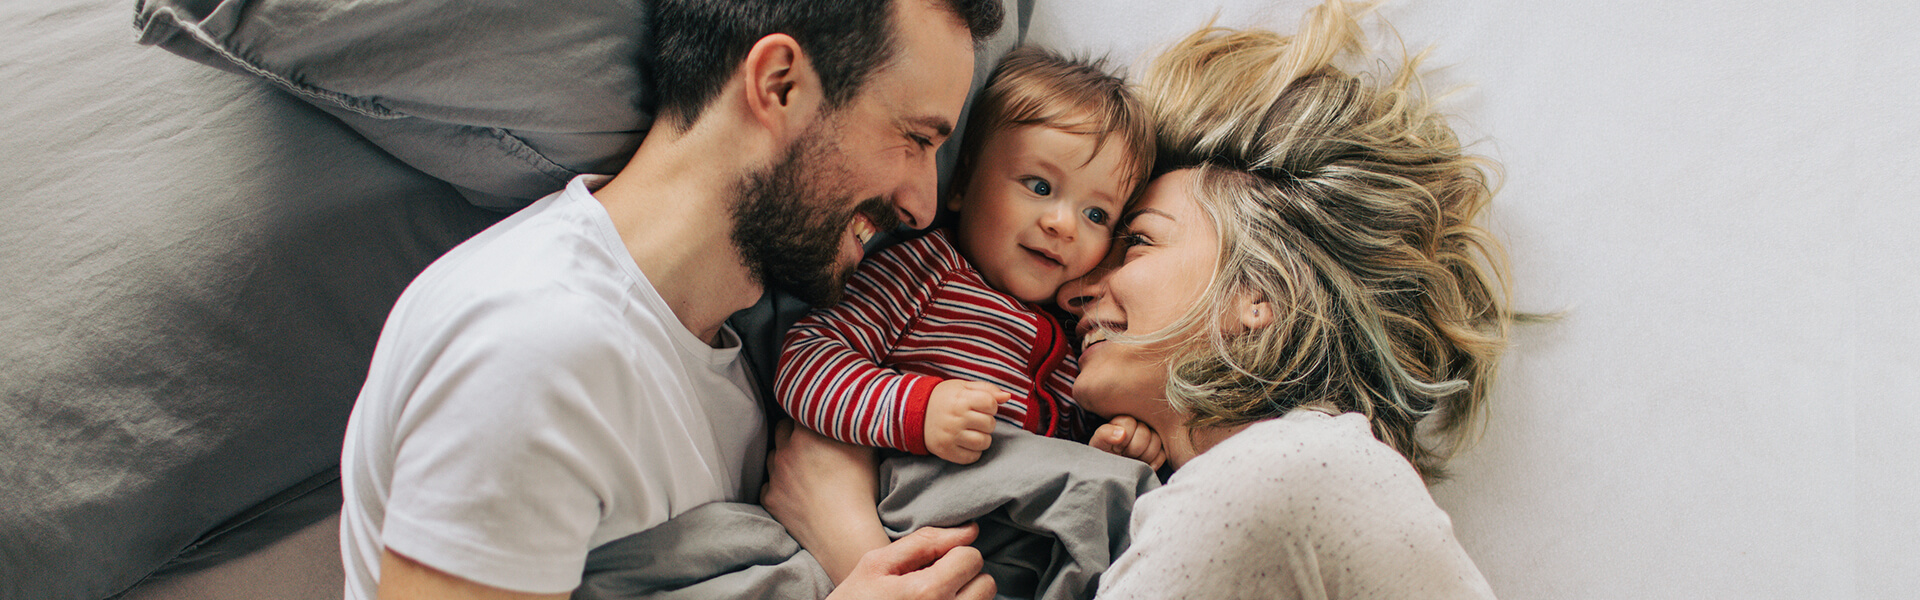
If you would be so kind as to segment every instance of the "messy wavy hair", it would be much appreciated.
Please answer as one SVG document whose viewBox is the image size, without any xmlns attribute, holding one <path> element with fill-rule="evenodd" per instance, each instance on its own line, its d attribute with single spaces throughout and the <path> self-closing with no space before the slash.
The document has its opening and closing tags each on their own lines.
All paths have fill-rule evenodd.
<svg viewBox="0 0 1920 600">
<path fill-rule="evenodd" d="M 1144 84 L 1161 151 L 1156 171 L 1197 169 L 1191 192 L 1218 230 L 1221 248 L 1215 277 L 1202 301 L 1179 322 L 1146 342 L 1173 343 L 1167 398 L 1196 427 L 1237 425 L 1275 417 L 1302 406 L 1365 414 L 1375 436 L 1407 457 L 1425 478 L 1437 480 L 1448 457 L 1476 434 L 1512 318 L 1503 247 L 1475 221 L 1490 202 L 1497 165 L 1466 153 L 1419 83 L 1418 56 L 1366 60 L 1382 73 L 1344 69 L 1335 62 L 1365 57 L 1354 6 L 1332 0 L 1309 11 L 1296 35 L 1207 27 L 1177 42 L 1150 65 Z M 1239 301 L 1266 301 L 1278 312 L 1272 325 L 1238 332 L 1219 326 Z"/>
</svg>

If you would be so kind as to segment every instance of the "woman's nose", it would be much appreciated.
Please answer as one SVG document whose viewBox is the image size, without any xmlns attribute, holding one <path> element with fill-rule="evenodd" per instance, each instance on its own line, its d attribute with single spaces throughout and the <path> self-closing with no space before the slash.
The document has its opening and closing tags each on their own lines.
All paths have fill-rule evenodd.
<svg viewBox="0 0 1920 600">
<path fill-rule="evenodd" d="M 1087 308 L 1104 294 L 1104 280 L 1109 268 L 1104 264 L 1082 277 L 1063 284 L 1057 294 L 1056 301 L 1059 306 L 1076 316 L 1083 316 Z"/>
</svg>

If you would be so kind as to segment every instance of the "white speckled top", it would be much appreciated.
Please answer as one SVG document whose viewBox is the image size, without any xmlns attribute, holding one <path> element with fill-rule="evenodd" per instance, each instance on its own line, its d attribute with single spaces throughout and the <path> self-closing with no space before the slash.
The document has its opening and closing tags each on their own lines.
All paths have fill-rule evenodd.
<svg viewBox="0 0 1920 600">
<path fill-rule="evenodd" d="M 1264 598 L 1339 599 L 1409 598 L 1493 598 L 1489 585 L 1455 538 L 1449 517 L 1434 503 L 1420 477 L 1405 458 L 1371 435 L 1365 416 L 1351 413 L 1338 416 L 1298 409 L 1280 418 L 1256 423 L 1191 460 L 1166 486 L 1140 497 L 1132 519 L 1132 545 L 1102 578 L 1099 598 Z"/>
</svg>

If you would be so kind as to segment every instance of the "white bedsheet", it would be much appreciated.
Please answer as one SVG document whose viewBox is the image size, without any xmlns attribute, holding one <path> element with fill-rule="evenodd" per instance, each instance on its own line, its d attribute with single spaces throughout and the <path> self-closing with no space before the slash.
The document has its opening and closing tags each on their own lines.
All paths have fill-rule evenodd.
<svg viewBox="0 0 1920 600">
<path fill-rule="evenodd" d="M 1521 329 L 1499 385 L 1485 442 L 1456 462 L 1457 478 L 1434 489 L 1468 549 L 1503 598 L 1910 598 L 1920 580 L 1920 390 L 1908 376 L 1920 372 L 1920 154 L 1920 9 L 1898 2 L 1563 2 L 1438 0 L 1393 2 L 1382 10 L 1410 47 L 1435 46 L 1430 65 L 1448 67 L 1430 80 L 1443 89 L 1472 84 L 1453 99 L 1459 127 L 1507 167 L 1507 185 L 1496 200 L 1495 223 L 1514 255 L 1517 304 L 1525 310 L 1568 312 L 1563 322 Z M 1173 8 L 1159 1 L 1041 1 L 1030 39 L 1063 48 L 1092 48 L 1129 61 L 1203 22 L 1220 5 L 1221 24 L 1293 30 L 1304 0 L 1205 2 Z"/>
<path fill-rule="evenodd" d="M 1472 84 L 1453 98 L 1462 131 L 1507 167 L 1507 185 L 1496 201 L 1495 224 L 1513 251 L 1519 307 L 1540 311 L 1566 310 L 1563 322 L 1521 329 L 1500 382 L 1486 440 L 1455 463 L 1456 479 L 1434 489 L 1468 549 L 1502 598 L 1899 598 L 1920 586 L 1920 393 L 1909 377 L 1920 365 L 1920 149 L 1920 9 L 1888 0 L 1845 3 L 1620 1 L 1606 3 L 1436 0 L 1396 2 L 1382 9 L 1410 47 L 1433 45 L 1438 88 Z M 1306 0 L 1173 3 L 1148 0 L 1040 0 L 1031 38 L 1061 48 L 1107 51 L 1128 62 L 1219 11 L 1224 25 L 1264 24 L 1289 32 Z M 249 596 L 228 574 L 248 568 L 279 574 L 282 582 L 337 581 L 338 571 L 311 573 L 280 564 L 336 568 L 327 520 L 270 550 L 188 580 L 148 588 L 146 597 Z M 46 171 L 24 162 L 0 171 L 22 186 L 58 179 L 113 189 L 143 157 L 109 153 L 86 158 L 99 175 Z M 53 105 L 22 106 L 8 125 L 10 161 L 42 151 L 64 109 Z M 137 56 L 129 29 L 113 66 L 165 68 L 192 80 L 230 77 L 164 56 Z M 0 88 L 11 97 L 32 96 L 26 73 L 87 58 L 56 55 L 0 65 Z M 14 42 L 52 39 L 71 18 L 48 17 L 6 27 Z M 121 120 L 175 119 L 184 131 L 212 118 L 126 113 Z M 253 105 L 280 106 L 291 100 L 241 85 Z M 6 292 L 28 285 L 22 266 L 0 280 Z M 339 594 L 322 583 L 298 588 L 322 598 Z M 7 208 L 22 209 L 35 199 L 9 195 Z M 132 89 L 165 101 L 167 88 Z M 157 227 L 187 218 L 158 214 Z"/>
</svg>

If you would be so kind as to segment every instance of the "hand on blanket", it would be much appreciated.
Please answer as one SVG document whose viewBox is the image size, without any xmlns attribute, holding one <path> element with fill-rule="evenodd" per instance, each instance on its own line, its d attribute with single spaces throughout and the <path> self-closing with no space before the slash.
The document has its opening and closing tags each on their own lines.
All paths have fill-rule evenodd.
<svg viewBox="0 0 1920 600">
<path fill-rule="evenodd" d="M 958 528 L 922 528 L 883 548 L 869 552 L 863 556 L 852 574 L 829 595 L 828 600 L 871 599 L 945 599 L 988 600 L 995 597 L 998 588 L 991 576 L 980 571 L 984 563 L 980 551 L 967 545 L 979 534 L 977 524 Z"/>
<path fill-rule="evenodd" d="M 1089 442 L 1093 448 L 1141 461 L 1158 470 L 1167 458 L 1162 439 L 1150 426 L 1130 416 L 1119 415 L 1097 428 Z"/>
<path fill-rule="evenodd" d="M 768 459 L 769 481 L 762 489 L 762 506 L 784 526 L 794 538 L 816 558 L 836 584 L 849 576 L 866 552 L 887 546 L 891 542 L 877 515 L 878 477 L 873 449 L 840 442 L 786 420 L 776 424 L 773 449 Z"/>
<path fill-rule="evenodd" d="M 996 385 L 980 382 L 955 379 L 948 379 L 936 385 L 929 398 L 924 424 L 924 440 L 928 451 L 938 457 L 957 464 L 970 464 L 978 460 L 983 452 L 991 446 L 995 418 L 999 405 L 1011 399 L 1011 395 Z"/>
</svg>

